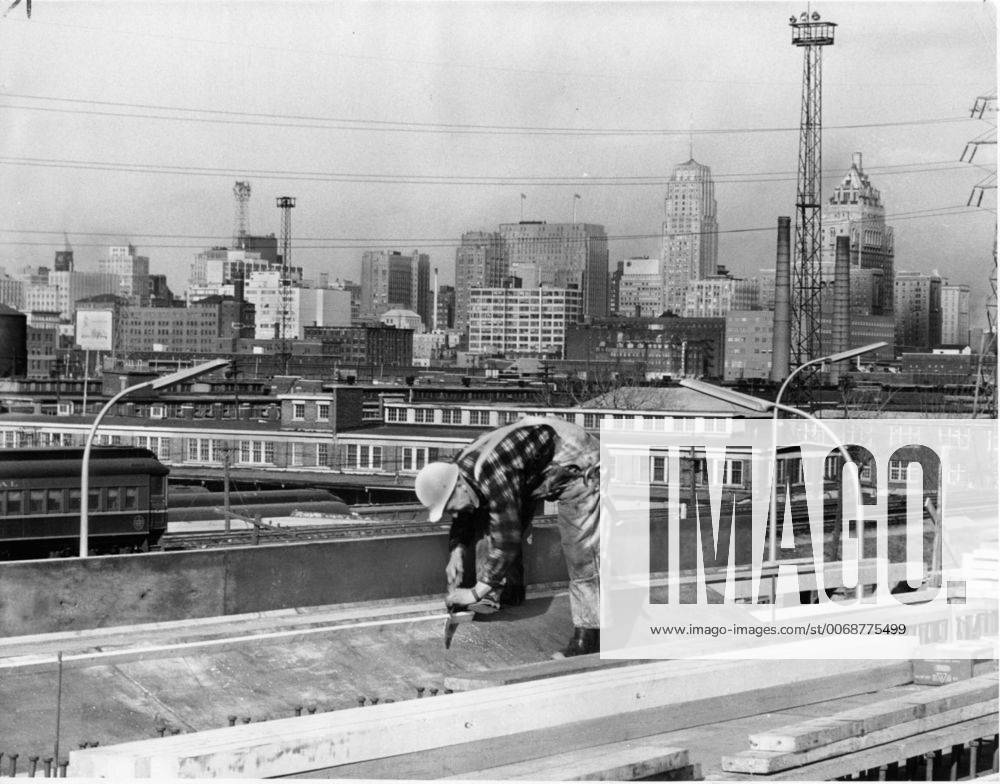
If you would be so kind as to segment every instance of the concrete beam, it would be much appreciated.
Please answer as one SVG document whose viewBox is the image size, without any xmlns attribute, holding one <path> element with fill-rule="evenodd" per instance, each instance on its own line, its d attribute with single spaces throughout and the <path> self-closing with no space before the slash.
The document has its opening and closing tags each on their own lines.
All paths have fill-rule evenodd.
<svg viewBox="0 0 1000 784">
<path fill-rule="evenodd" d="M 288 775 L 596 719 L 616 717 L 662 707 L 659 732 L 681 728 L 709 713 L 715 721 L 792 707 L 806 699 L 811 702 L 855 694 L 910 682 L 911 668 L 909 662 L 833 661 L 782 661 L 780 667 L 773 661 L 705 662 L 667 661 L 482 690 L 439 697 L 252 724 L 192 734 L 75 751 L 69 757 L 73 777 L 134 778 L 154 777 L 183 778 L 249 777 L 258 778 Z"/>
</svg>

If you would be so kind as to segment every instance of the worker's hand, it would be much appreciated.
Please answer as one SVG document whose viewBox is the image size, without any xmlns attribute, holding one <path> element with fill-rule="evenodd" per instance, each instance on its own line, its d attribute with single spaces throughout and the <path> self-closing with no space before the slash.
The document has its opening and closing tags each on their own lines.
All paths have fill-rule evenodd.
<svg viewBox="0 0 1000 784">
<path fill-rule="evenodd" d="M 488 595 L 493 589 L 489 586 L 478 582 L 475 588 L 475 594 L 472 588 L 455 588 L 448 593 L 445 600 L 447 609 L 451 612 L 459 610 L 468 609 L 478 614 L 491 614 L 497 612 L 500 608 L 499 603 Z M 476 593 L 480 598 L 476 599 Z"/>
<path fill-rule="evenodd" d="M 457 586 L 461 584 L 464 576 L 464 560 L 466 548 L 461 545 L 457 545 L 451 552 L 448 563 L 445 570 L 447 585 L 449 592 L 454 591 Z"/>
</svg>

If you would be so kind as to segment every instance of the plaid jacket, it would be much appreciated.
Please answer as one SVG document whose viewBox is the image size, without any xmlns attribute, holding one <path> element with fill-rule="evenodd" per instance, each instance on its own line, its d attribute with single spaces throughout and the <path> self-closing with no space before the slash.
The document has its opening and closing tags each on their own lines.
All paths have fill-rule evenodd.
<svg viewBox="0 0 1000 784">
<path fill-rule="evenodd" d="M 461 544 L 471 548 L 479 536 L 489 531 L 490 544 L 484 571 L 487 583 L 499 587 L 509 566 L 519 555 L 523 536 L 530 524 L 537 500 L 557 498 L 567 482 L 580 474 L 567 466 L 573 466 L 576 458 L 593 448 L 586 435 L 580 444 L 568 443 L 566 439 L 558 439 L 554 428 L 544 425 L 520 427 L 506 435 L 489 453 L 481 467 L 478 481 L 473 476 L 474 467 L 481 454 L 475 443 L 460 457 L 457 464 L 462 474 L 479 497 L 479 507 L 472 514 L 453 520 L 450 535 L 450 548 Z M 558 451 L 561 463 L 553 462 Z"/>
</svg>

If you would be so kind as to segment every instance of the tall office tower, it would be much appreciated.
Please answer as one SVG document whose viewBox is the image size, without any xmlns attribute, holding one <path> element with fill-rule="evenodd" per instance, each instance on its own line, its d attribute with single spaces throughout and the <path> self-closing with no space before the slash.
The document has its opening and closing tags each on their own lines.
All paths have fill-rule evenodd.
<svg viewBox="0 0 1000 784">
<path fill-rule="evenodd" d="M 397 251 L 365 251 L 362 260 L 361 289 L 361 315 L 377 317 L 391 308 L 402 308 L 415 310 L 427 324 L 431 317 L 430 270 L 429 256 L 415 250 L 409 255 L 404 255 Z"/>
<path fill-rule="evenodd" d="M 118 293 L 124 297 L 148 298 L 148 291 L 149 261 L 148 257 L 136 255 L 134 246 L 129 245 L 124 246 L 113 246 L 109 248 L 107 257 L 99 260 L 99 271 L 118 275 L 120 279 L 120 289 Z"/>
<path fill-rule="evenodd" d="M 893 228 L 885 224 L 885 211 L 880 192 L 872 186 L 862 167 L 862 153 L 854 152 L 852 165 L 822 211 L 821 222 L 823 228 L 822 249 L 822 263 L 832 265 L 835 260 L 836 237 L 841 234 L 850 237 L 850 268 L 882 270 L 884 282 L 894 281 L 894 237 Z M 872 310 L 874 315 L 893 313 L 893 288 L 890 284 L 885 289 L 881 310 L 877 307 Z M 824 283 L 833 282 L 824 275 Z"/>
<path fill-rule="evenodd" d="M 582 292 L 583 314 L 585 318 L 599 318 L 607 316 L 609 304 L 609 281 L 607 236 L 603 225 L 580 223 L 551 224 L 538 221 L 523 221 L 518 223 L 500 225 L 500 235 L 508 266 L 508 275 L 521 279 L 523 288 L 528 289 L 543 286 L 562 288 L 574 288 Z"/>
<path fill-rule="evenodd" d="M 663 309 L 679 314 L 684 306 L 685 288 L 689 281 L 702 279 L 716 274 L 718 258 L 718 229 L 713 181 L 710 168 L 691 159 L 675 168 L 667 187 L 665 202 L 665 219 L 663 224 L 661 257 L 663 262 Z"/>
<path fill-rule="evenodd" d="M 942 332 L 941 307 L 941 279 L 937 275 L 917 272 L 899 271 L 896 275 L 894 289 L 895 341 L 897 353 L 914 352 L 926 352 L 940 345 Z"/>
<path fill-rule="evenodd" d="M 473 231 L 462 234 L 460 246 L 456 250 L 455 273 L 455 299 L 454 328 L 460 332 L 465 332 L 468 326 L 471 292 L 473 288 L 500 288 L 508 274 L 508 269 L 502 247 L 500 233 Z"/>
<path fill-rule="evenodd" d="M 956 285 L 942 284 L 941 289 L 941 312 L 942 316 L 941 341 L 943 345 L 969 344 L 970 338 L 970 286 L 963 284 Z"/>
</svg>

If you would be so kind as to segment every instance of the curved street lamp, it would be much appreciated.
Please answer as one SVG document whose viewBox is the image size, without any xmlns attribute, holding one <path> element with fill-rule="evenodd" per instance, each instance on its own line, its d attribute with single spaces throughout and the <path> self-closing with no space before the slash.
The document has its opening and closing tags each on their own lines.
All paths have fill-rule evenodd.
<svg viewBox="0 0 1000 784">
<path fill-rule="evenodd" d="M 771 484 L 768 562 L 771 566 L 777 561 L 777 522 L 776 518 L 777 486 L 777 427 L 778 415 L 781 411 L 808 419 L 820 427 L 838 448 L 846 465 L 855 465 L 849 453 L 827 424 L 820 419 L 801 409 L 781 403 L 781 397 L 795 375 L 807 367 L 830 362 L 845 361 L 888 345 L 885 340 L 815 359 L 796 367 L 782 383 L 774 402 L 768 401 L 701 381 L 683 378 L 679 383 L 684 386 L 734 405 L 762 413 L 772 412 L 772 446 L 774 450 L 775 471 Z M 860 485 L 856 496 L 861 504 Z M 854 473 L 856 481 L 860 481 L 857 473 Z"/>
<path fill-rule="evenodd" d="M 117 402 L 131 393 L 144 389 L 158 390 L 196 377 L 228 365 L 230 360 L 221 358 L 212 360 L 131 386 L 114 395 L 102 408 L 96 417 L 87 436 L 82 459 L 81 478 L 79 556 L 83 558 L 88 556 L 89 518 L 89 460 L 94 438 L 104 417 Z"/>
</svg>

